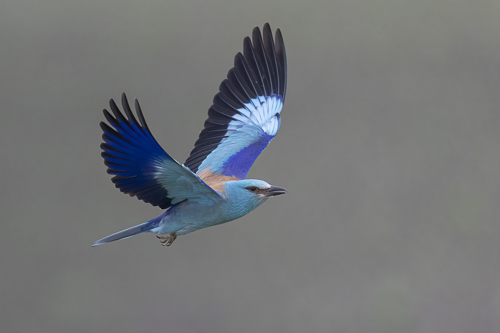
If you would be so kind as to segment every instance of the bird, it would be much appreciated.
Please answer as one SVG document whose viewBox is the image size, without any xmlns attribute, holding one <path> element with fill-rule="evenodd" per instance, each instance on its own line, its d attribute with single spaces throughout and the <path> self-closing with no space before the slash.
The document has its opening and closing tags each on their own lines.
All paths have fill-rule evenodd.
<svg viewBox="0 0 500 333">
<path fill-rule="evenodd" d="M 272 197 L 287 193 L 285 188 L 271 185 L 263 180 L 246 179 L 247 173 L 259 155 L 275 137 L 281 125 L 281 113 L 286 95 L 287 73 L 287 62 L 285 48 L 281 31 L 276 29 L 274 39 L 269 23 L 265 23 L 261 32 L 258 26 L 254 28 L 251 37 L 245 37 L 243 43 L 243 53 L 238 52 L 234 59 L 234 64 L 221 84 L 208 111 L 208 117 L 189 156 L 182 165 L 165 152 L 153 136 L 145 120 L 139 102 L 135 98 L 135 116 L 124 92 L 121 97 L 123 113 L 112 98 L 109 102 L 110 113 L 104 108 L 103 112 L 107 122 L 101 122 L 102 136 L 101 153 L 109 175 L 113 175 L 112 182 L 122 192 L 164 210 L 162 214 L 146 222 L 112 234 L 96 241 L 93 246 L 99 245 L 145 233 L 154 233 L 163 246 L 170 246 L 178 236 L 182 236 L 200 229 L 228 222 L 246 215 Z"/>
</svg>

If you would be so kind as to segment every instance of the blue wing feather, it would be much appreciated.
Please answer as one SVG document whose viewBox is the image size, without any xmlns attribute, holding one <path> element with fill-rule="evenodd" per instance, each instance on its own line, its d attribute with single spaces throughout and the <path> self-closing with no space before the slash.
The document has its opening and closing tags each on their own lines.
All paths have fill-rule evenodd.
<svg viewBox="0 0 500 333">
<path fill-rule="evenodd" d="M 107 172 L 115 176 L 111 179 L 116 187 L 121 191 L 153 205 L 164 209 L 184 200 L 191 200 L 195 203 L 210 204 L 220 199 L 220 195 L 210 188 L 188 169 L 182 166 L 165 152 L 150 133 L 137 100 L 135 106 L 139 122 L 133 114 L 124 93 L 121 102 L 127 118 L 121 113 L 114 101 L 110 99 L 110 108 L 113 115 L 104 109 L 104 115 L 113 128 L 102 121 L 100 125 L 103 131 L 102 156 L 108 168 Z"/>
<path fill-rule="evenodd" d="M 258 26 L 253 30 L 252 39 L 245 37 L 243 45 L 243 54 L 239 53 L 235 56 L 234 66 L 228 73 L 227 78 L 220 85 L 219 92 L 214 98 L 213 103 L 208 112 L 208 118 L 191 154 L 184 164 L 194 173 L 198 173 L 206 169 L 210 170 L 211 174 L 219 174 L 244 179 L 255 160 L 277 133 L 280 125 L 280 115 L 286 92 L 286 54 L 281 33 L 278 28 L 274 40 L 269 24 L 265 24 L 262 35 Z"/>
</svg>

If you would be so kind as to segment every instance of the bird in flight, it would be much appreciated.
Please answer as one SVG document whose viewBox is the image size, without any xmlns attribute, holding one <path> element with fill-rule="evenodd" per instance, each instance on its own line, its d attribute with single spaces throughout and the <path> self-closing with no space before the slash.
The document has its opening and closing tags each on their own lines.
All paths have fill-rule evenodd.
<svg viewBox="0 0 500 333">
<path fill-rule="evenodd" d="M 180 164 L 163 150 L 149 130 L 139 104 L 135 99 L 135 116 L 124 93 L 121 100 L 124 114 L 111 98 L 109 102 L 111 113 L 104 109 L 104 115 L 108 123 L 100 122 L 103 132 L 102 154 L 108 173 L 114 176 L 111 180 L 120 191 L 165 210 L 161 215 L 141 224 L 115 233 L 96 241 L 95 246 L 147 232 L 154 232 L 164 246 L 170 246 L 177 237 L 197 230 L 231 221 L 246 215 L 271 197 L 287 193 L 284 188 L 271 185 L 262 180 L 246 179 L 247 173 L 258 156 L 276 135 L 280 126 L 280 116 L 286 93 L 287 70 L 286 53 L 281 32 L 277 28 L 274 39 L 270 27 L 266 22 L 262 31 L 257 27 L 253 28 L 252 39 L 245 37 L 243 45 L 243 53 L 236 54 L 233 67 L 229 71 L 213 100 L 213 104 L 208 111 L 208 117 L 191 153 L 184 164 Z"/>
</svg>

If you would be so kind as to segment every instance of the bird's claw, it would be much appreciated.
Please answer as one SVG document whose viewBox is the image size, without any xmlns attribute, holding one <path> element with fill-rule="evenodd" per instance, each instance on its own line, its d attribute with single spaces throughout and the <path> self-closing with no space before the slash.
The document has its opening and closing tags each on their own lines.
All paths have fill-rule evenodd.
<svg viewBox="0 0 500 333">
<path fill-rule="evenodd" d="M 157 238 L 160 239 L 162 246 L 170 246 L 174 241 L 177 237 L 175 234 L 168 234 L 168 236 L 164 236 L 156 235 Z"/>
</svg>

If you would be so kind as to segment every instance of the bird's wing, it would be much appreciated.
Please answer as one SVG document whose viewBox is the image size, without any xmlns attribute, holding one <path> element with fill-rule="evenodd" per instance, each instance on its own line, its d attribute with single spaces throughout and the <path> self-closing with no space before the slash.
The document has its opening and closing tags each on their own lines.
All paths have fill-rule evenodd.
<svg viewBox="0 0 500 333">
<path fill-rule="evenodd" d="M 254 28 L 251 41 L 249 37 L 244 38 L 244 49 L 243 54 L 239 53 L 235 56 L 234 66 L 228 73 L 227 77 L 219 87 L 219 92 L 214 98 L 213 103 L 208 112 L 208 117 L 193 150 L 184 165 L 197 174 L 203 171 L 216 175 L 222 175 L 244 179 L 252 165 L 258 156 L 275 136 L 280 126 L 280 115 L 285 97 L 287 73 L 286 56 L 282 35 L 279 28 L 276 32 L 274 41 L 269 24 L 265 23 L 262 35 L 258 27 Z"/>
<path fill-rule="evenodd" d="M 126 118 L 120 111 L 114 101 L 110 99 L 110 108 L 113 115 L 104 109 L 104 114 L 111 127 L 102 121 L 100 125 L 103 131 L 102 156 L 108 168 L 107 172 L 115 176 L 111 180 L 121 192 L 128 194 L 153 205 L 165 209 L 175 204 L 185 200 L 202 205 L 212 204 L 221 199 L 220 195 L 201 180 L 192 171 L 178 163 L 163 150 L 152 135 L 144 119 L 139 103 L 135 100 L 136 111 L 139 122 L 132 113 L 125 94 L 122 94 L 122 103 Z"/>
</svg>

